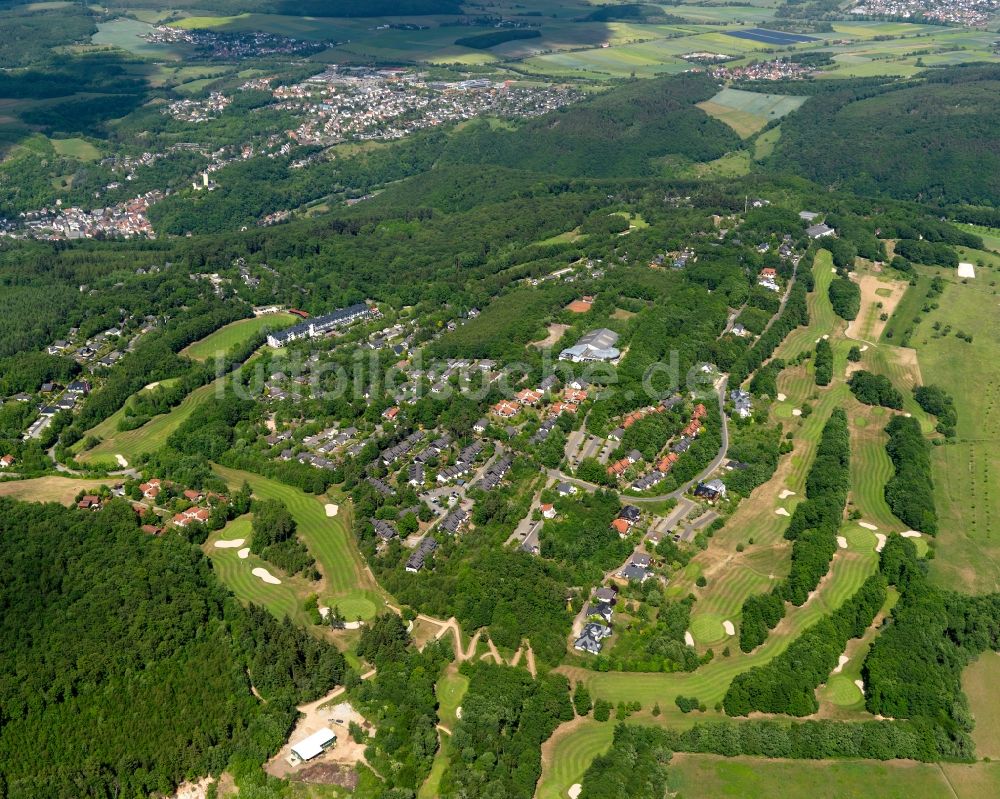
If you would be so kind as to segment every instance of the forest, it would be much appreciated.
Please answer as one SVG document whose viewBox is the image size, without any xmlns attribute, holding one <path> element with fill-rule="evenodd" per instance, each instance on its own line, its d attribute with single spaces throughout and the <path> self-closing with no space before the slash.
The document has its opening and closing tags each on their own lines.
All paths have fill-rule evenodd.
<svg viewBox="0 0 1000 799">
<path fill-rule="evenodd" d="M 901 410 L 903 406 L 903 397 L 899 390 L 895 388 L 890 379 L 883 375 L 873 373 L 866 370 L 858 370 L 851 374 L 848 383 L 855 397 L 861 402 L 868 405 L 881 406 L 897 410 Z"/>
<path fill-rule="evenodd" d="M 838 81 L 835 89 L 813 97 L 782 123 L 782 134 L 771 160 L 775 167 L 789 169 L 824 186 L 837 185 L 861 195 L 917 199 L 926 203 L 947 204 L 996 205 L 1000 200 L 1000 151 L 991 132 L 1000 125 L 997 106 L 992 100 L 1000 85 L 1000 66 L 975 64 L 928 72 L 923 82 L 889 82 L 873 86 L 867 81 Z"/>
<path fill-rule="evenodd" d="M 0 746 L 8 795 L 23 797 L 143 795 L 171 791 L 183 778 L 220 771 L 235 759 L 261 763 L 284 742 L 294 718 L 295 704 L 313 699 L 344 679 L 345 658 L 334 648 L 259 609 L 242 607 L 218 582 L 202 554 L 179 537 L 153 539 L 138 531 L 139 519 L 126 502 L 111 502 L 100 514 L 82 513 L 54 505 L 20 504 L 3 498 L 0 502 L 0 634 L 3 650 L 0 701 L 4 709 Z M 251 684 L 268 702 L 261 704 L 251 693 Z"/>
<path fill-rule="evenodd" d="M 884 492 L 886 500 L 894 514 L 913 529 L 932 535 L 937 533 L 937 519 L 930 459 L 930 445 L 921 432 L 919 423 L 914 417 L 894 416 L 885 429 L 889 437 L 886 448 L 894 467 L 894 474 L 886 483 Z"/>
</svg>

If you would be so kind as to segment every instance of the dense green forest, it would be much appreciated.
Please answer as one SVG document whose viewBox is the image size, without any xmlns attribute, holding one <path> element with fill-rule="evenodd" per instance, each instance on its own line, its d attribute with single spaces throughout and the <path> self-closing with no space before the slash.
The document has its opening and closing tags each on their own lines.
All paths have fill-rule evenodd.
<svg viewBox="0 0 1000 799">
<path fill-rule="evenodd" d="M 183 779 L 220 771 L 236 757 L 260 763 L 283 743 L 295 716 L 294 704 L 319 696 L 344 678 L 345 661 L 337 650 L 259 609 L 244 609 L 219 584 L 202 554 L 179 538 L 152 539 L 138 531 L 139 519 L 126 502 L 113 502 L 97 515 L 49 505 L 21 504 L 5 499 L 0 500 L 0 635 L 2 647 L 0 754 L 8 795 L 26 798 L 166 794 Z M 267 702 L 263 705 L 251 693 L 251 684 Z"/>
<path fill-rule="evenodd" d="M 943 204 L 995 205 L 1000 201 L 1000 148 L 993 133 L 1000 125 L 1000 113 L 994 100 L 1000 88 L 1000 68 L 995 65 L 972 65 L 939 72 L 928 72 L 923 82 L 887 82 L 883 85 L 843 86 L 813 97 L 782 123 L 782 134 L 772 159 L 776 167 L 790 169 L 823 185 L 846 189 L 862 195 L 880 195 Z"/>
</svg>

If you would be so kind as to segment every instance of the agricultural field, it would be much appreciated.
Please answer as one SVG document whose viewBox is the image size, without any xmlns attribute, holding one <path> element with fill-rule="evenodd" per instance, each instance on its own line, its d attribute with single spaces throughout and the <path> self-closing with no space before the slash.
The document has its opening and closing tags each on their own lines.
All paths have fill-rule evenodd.
<svg viewBox="0 0 1000 799">
<path fill-rule="evenodd" d="M 64 505 L 70 505 L 81 490 L 91 490 L 115 481 L 107 479 L 82 479 L 51 475 L 32 479 L 0 481 L 0 496 L 8 497 L 27 502 L 57 502 Z"/>
<path fill-rule="evenodd" d="M 98 148 L 86 140 L 79 138 L 70 138 L 66 139 L 50 139 L 52 145 L 57 155 L 73 158 L 83 161 L 93 161 L 101 158 L 101 153 Z"/>
<path fill-rule="evenodd" d="M 238 320 L 224 326 L 182 350 L 180 354 L 198 361 L 203 361 L 223 355 L 236 345 L 243 343 L 262 331 L 281 329 L 301 320 L 295 315 L 288 313 L 279 313 Z"/>
<path fill-rule="evenodd" d="M 702 110 L 733 128 L 744 139 L 755 133 L 772 121 L 780 118 L 798 109 L 807 98 L 776 94 L 767 94 L 724 88 L 711 99 L 697 104 Z"/>
<path fill-rule="evenodd" d="M 982 758 L 997 759 L 1000 755 L 1000 692 L 996 691 L 1000 673 L 1000 657 L 991 652 L 986 652 L 964 670 L 963 677 L 963 689 L 968 697 L 970 709 L 975 722 L 972 736 L 976 746 L 977 755 Z"/>
<path fill-rule="evenodd" d="M 997 445 L 1000 434 L 1000 341 L 996 336 L 997 295 L 988 270 L 979 270 L 978 277 L 963 283 L 951 275 L 943 293 L 936 301 L 940 308 L 922 316 L 911 341 L 918 353 L 923 381 L 944 386 L 953 395 L 958 411 L 957 441 L 932 448 L 932 462 L 940 529 L 936 559 L 931 561 L 931 573 L 942 584 L 973 592 L 1000 590 L 1000 545 L 995 497 L 1000 490 L 1000 457 Z M 956 337 L 956 331 L 965 331 L 974 338 L 971 344 Z M 943 327 L 951 325 L 951 331 L 943 336 Z M 942 332 L 933 328 L 939 322 Z"/>
<path fill-rule="evenodd" d="M 92 37 L 91 44 L 109 46 L 125 50 L 137 56 L 171 60 L 180 60 L 187 50 L 179 46 L 149 42 L 141 37 L 152 30 L 152 25 L 133 19 L 121 17 L 110 21 L 97 23 L 98 30 Z"/>
<path fill-rule="evenodd" d="M 686 797 L 752 796 L 758 799 L 774 799 L 791 796 L 808 796 L 814 799 L 841 799 L 845 797 L 873 796 L 882 799 L 955 799 L 947 780 L 937 765 L 900 761 L 884 763 L 870 761 L 794 761 L 739 757 L 727 758 L 709 755 L 675 754 L 669 767 L 669 777 L 671 789 Z"/>
</svg>

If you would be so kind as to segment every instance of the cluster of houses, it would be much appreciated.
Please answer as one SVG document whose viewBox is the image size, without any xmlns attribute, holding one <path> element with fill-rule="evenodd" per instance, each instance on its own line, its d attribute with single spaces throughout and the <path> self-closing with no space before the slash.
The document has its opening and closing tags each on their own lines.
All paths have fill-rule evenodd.
<svg viewBox="0 0 1000 799">
<path fill-rule="evenodd" d="M 662 481 L 677 462 L 682 454 L 687 451 L 700 432 L 707 409 L 701 402 L 693 408 L 690 420 L 666 453 L 658 460 L 651 471 L 635 479 L 630 486 L 633 490 L 642 491 L 650 489 Z M 677 395 L 661 401 L 660 405 L 631 413 L 625 419 L 622 426 L 609 434 L 609 438 L 615 437 L 619 440 L 627 427 L 651 413 L 661 412 L 678 404 L 682 399 Z M 633 449 L 623 458 L 608 467 L 608 474 L 618 476 L 622 475 L 628 468 L 642 459 L 641 453 Z"/>
<path fill-rule="evenodd" d="M 741 418 L 749 418 L 753 412 L 751 395 L 748 391 L 738 388 L 731 390 L 729 396 L 733 405 L 734 413 Z"/>
<path fill-rule="evenodd" d="M 437 541 L 433 538 L 429 536 L 422 539 L 412 553 L 408 558 L 405 568 L 406 572 L 415 573 L 421 571 L 424 567 L 427 559 L 437 548 Z"/>
<path fill-rule="evenodd" d="M 454 464 L 444 468 L 437 473 L 436 481 L 440 484 L 444 484 L 458 480 L 470 473 L 476 460 L 484 449 L 483 442 L 477 440 L 461 450 Z"/>
<path fill-rule="evenodd" d="M 617 588 L 610 586 L 596 589 L 585 611 L 586 621 L 580 634 L 574 642 L 574 649 L 596 655 L 601 653 L 604 641 L 612 634 L 611 622 L 617 597 Z"/>
<path fill-rule="evenodd" d="M 482 478 L 475 486 L 486 491 L 491 491 L 499 486 L 513 463 L 513 458 L 509 455 L 505 455 L 487 468 Z"/>
<path fill-rule="evenodd" d="M 620 538 L 624 539 L 629 535 L 633 527 L 639 520 L 641 516 L 641 511 L 637 506 L 631 505 L 626 505 L 621 510 L 618 515 L 611 523 L 611 527 L 618 533 Z"/>
</svg>

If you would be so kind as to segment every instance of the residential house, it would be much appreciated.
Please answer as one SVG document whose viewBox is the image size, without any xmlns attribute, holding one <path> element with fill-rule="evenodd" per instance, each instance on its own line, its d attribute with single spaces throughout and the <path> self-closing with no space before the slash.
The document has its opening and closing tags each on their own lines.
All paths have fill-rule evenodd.
<svg viewBox="0 0 1000 799">
<path fill-rule="evenodd" d="M 585 615 L 587 618 L 596 617 L 603 619 L 606 623 L 610 624 L 613 613 L 613 608 L 611 604 L 606 602 L 592 602 L 586 607 Z"/>
<path fill-rule="evenodd" d="M 707 482 L 699 483 L 696 487 L 694 491 L 695 496 L 704 498 L 710 501 L 714 501 L 721 498 L 725 498 L 726 494 L 726 485 L 720 480 L 714 479 Z"/>
<path fill-rule="evenodd" d="M 626 538 L 631 530 L 631 526 L 625 519 L 617 518 L 612 521 L 610 526 L 618 533 L 620 538 Z"/>
<path fill-rule="evenodd" d="M 436 540 L 431 537 L 424 537 L 412 554 L 408 558 L 405 568 L 407 572 L 416 573 L 423 569 L 427 559 L 438 547 Z"/>
<path fill-rule="evenodd" d="M 101 510 L 102 504 L 100 497 L 95 495 L 84 495 L 77 503 L 77 508 L 85 510 Z"/>
<path fill-rule="evenodd" d="M 391 522 L 384 520 L 372 518 L 371 521 L 377 538 L 383 541 L 387 542 L 394 538 L 398 537 L 398 531 L 395 525 Z"/>
<path fill-rule="evenodd" d="M 595 655 L 601 652 L 604 639 L 611 635 L 611 630 L 609 626 L 596 623 L 588 623 L 583 629 L 580 636 L 574 641 L 574 648 L 579 651 L 584 651 Z"/>
<path fill-rule="evenodd" d="M 546 519 L 550 519 L 554 518 L 557 514 L 553 504 L 549 503 L 544 503 L 540 505 L 541 516 Z"/>
<path fill-rule="evenodd" d="M 557 493 L 561 496 L 570 496 L 576 493 L 578 489 L 573 485 L 565 481 L 559 483 L 556 487 Z"/>
<path fill-rule="evenodd" d="M 15 459 L 13 455 L 9 454 L 4 454 L 0 459 L 0 469 L 5 469 L 10 467 L 14 465 Z"/>
</svg>

